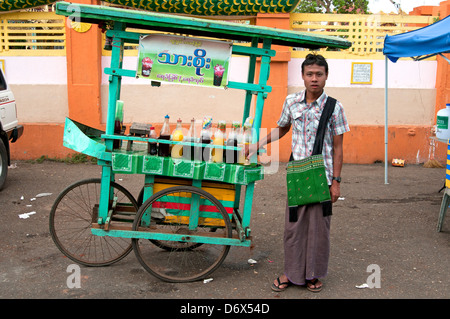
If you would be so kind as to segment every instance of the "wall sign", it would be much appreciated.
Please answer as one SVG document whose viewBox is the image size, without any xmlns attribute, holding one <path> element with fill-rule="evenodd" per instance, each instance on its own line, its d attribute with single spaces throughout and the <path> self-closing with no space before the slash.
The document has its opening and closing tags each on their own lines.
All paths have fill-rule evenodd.
<svg viewBox="0 0 450 319">
<path fill-rule="evenodd" d="M 351 83 L 352 84 L 372 84 L 372 80 L 373 64 L 372 62 L 365 63 L 359 62 L 352 62 Z"/>
<path fill-rule="evenodd" d="M 232 44 L 229 42 L 170 35 L 166 35 L 154 34 L 140 37 L 137 72 L 136 70 L 136 77 L 148 79 L 154 81 L 193 85 L 216 87 L 220 87 L 224 88 L 228 82 L 228 69 L 231 56 Z"/>
</svg>

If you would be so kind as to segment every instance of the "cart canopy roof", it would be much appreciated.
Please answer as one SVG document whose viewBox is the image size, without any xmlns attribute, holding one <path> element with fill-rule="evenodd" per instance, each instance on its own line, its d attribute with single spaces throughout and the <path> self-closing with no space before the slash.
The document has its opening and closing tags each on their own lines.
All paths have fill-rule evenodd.
<svg viewBox="0 0 450 319">
<path fill-rule="evenodd" d="M 101 24 L 110 21 L 125 22 L 127 27 L 132 28 L 152 30 L 164 32 L 180 33 L 198 36 L 240 41 L 251 42 L 253 38 L 258 38 L 261 43 L 264 39 L 268 39 L 272 40 L 272 44 L 313 49 L 325 47 L 346 49 L 352 45 L 349 41 L 336 37 L 310 34 L 310 33 L 279 29 L 259 26 L 247 25 L 230 22 L 207 19 L 194 18 L 185 16 L 173 15 L 149 12 L 94 5 L 73 4 L 66 2 L 58 2 L 56 5 L 56 13 L 61 15 L 70 16 L 72 20 L 88 23 Z"/>
<path fill-rule="evenodd" d="M 383 53 L 393 62 L 395 62 L 402 57 L 418 57 L 428 55 L 433 55 L 441 53 L 450 53 L 450 16 L 449 16 L 440 21 L 425 27 L 408 32 L 392 36 L 385 36 Z"/>
</svg>

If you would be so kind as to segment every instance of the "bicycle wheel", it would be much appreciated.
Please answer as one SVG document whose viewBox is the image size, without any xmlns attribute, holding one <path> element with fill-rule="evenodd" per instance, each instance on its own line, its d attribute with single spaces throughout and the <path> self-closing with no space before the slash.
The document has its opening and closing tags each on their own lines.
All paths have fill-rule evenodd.
<svg viewBox="0 0 450 319">
<path fill-rule="evenodd" d="M 231 238 L 232 228 L 229 216 L 221 203 L 213 196 L 207 192 L 198 188 L 190 186 L 175 186 L 161 191 L 153 195 L 140 207 L 133 224 L 133 231 L 170 234 L 183 234 L 187 238 L 191 236 L 200 236 L 209 237 L 214 228 L 213 238 Z M 227 245 L 204 243 L 200 245 L 189 241 L 157 240 L 158 245 L 149 240 L 134 238 L 132 244 L 137 258 L 144 268 L 159 279 L 170 282 L 187 282 L 199 280 L 209 275 L 220 266 L 228 253 L 231 246 Z M 198 198 L 199 223 L 195 230 L 189 230 L 189 214 L 193 198 Z M 147 211 L 151 211 L 151 218 L 148 217 Z"/>
<path fill-rule="evenodd" d="M 50 232 L 53 240 L 61 252 L 73 261 L 86 266 L 106 266 L 118 261 L 128 255 L 133 248 L 129 239 L 104 236 L 96 236 L 91 233 L 92 222 L 97 223 L 101 181 L 101 179 L 87 179 L 75 183 L 66 188 L 57 198 L 50 212 Z M 112 217 L 114 225 L 127 223 L 131 224 L 138 209 L 136 201 L 132 195 L 123 187 L 115 182 L 111 182 L 111 189 L 116 200 Z M 109 209 L 112 209 L 112 199 L 109 204 Z"/>
</svg>

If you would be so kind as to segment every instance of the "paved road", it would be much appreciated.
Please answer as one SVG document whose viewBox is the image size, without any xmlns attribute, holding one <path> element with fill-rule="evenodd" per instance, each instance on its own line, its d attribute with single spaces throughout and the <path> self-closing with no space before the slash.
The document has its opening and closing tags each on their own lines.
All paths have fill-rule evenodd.
<svg viewBox="0 0 450 319">
<path fill-rule="evenodd" d="M 59 192 L 71 183 L 85 178 L 100 177 L 100 168 L 94 164 L 66 164 L 46 161 L 42 164 L 18 161 L 14 162 L 15 168 L 10 169 L 6 187 L 0 194 L 0 212 L 2 219 L 0 232 L 0 298 L 88 299 L 92 298 L 159 299 L 265 299 L 274 300 L 343 298 L 347 299 L 450 298 L 450 216 L 445 220 L 442 233 L 435 232 L 442 194 L 438 192 L 444 182 L 445 169 L 430 168 L 414 165 L 389 169 L 389 185 L 384 185 L 384 165 L 343 165 L 342 199 L 335 205 L 332 219 L 331 254 L 328 276 L 323 279 L 324 287 L 322 292 L 314 294 L 301 287 L 292 287 L 281 293 L 272 292 L 269 285 L 283 270 L 282 236 L 283 230 L 283 210 L 277 207 L 284 207 L 284 166 L 280 167 L 279 174 L 267 175 L 264 180 L 257 183 L 251 225 L 253 237 L 251 248 L 232 248 L 223 265 L 212 274 L 213 281 L 178 284 L 162 282 L 145 271 L 132 253 L 116 264 L 100 268 L 80 268 L 81 288 L 68 288 L 68 267 L 73 263 L 62 255 L 51 239 L 48 228 L 49 211 Z M 141 176 L 119 175 L 119 181 L 136 196 L 143 182 Z M 375 274 L 375 269 L 379 269 L 380 288 L 355 288 L 368 282 L 368 277 Z M 25 220 L 18 215 L 35 211 Z M 39 193 L 51 193 L 51 195 L 35 198 Z M 257 264 L 248 264 L 249 259 L 255 260 Z"/>
</svg>

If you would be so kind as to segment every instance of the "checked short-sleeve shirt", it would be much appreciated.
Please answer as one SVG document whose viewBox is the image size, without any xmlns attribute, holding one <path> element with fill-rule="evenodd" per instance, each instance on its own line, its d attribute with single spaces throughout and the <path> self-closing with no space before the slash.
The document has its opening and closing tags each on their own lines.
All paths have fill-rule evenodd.
<svg viewBox="0 0 450 319">
<path fill-rule="evenodd" d="M 306 91 L 302 91 L 288 96 L 285 100 L 280 118 L 277 123 L 281 128 L 291 124 L 292 128 L 292 152 L 294 160 L 299 160 L 307 157 L 311 155 L 313 150 L 315 138 L 317 131 L 321 114 L 323 110 L 328 96 L 323 92 L 321 96 L 315 101 L 309 104 L 306 103 Z M 328 123 L 325 134 L 322 155 L 323 153 L 328 183 L 332 184 L 333 168 L 333 136 L 342 134 L 350 130 L 342 104 L 337 100 L 334 111 Z"/>
</svg>

